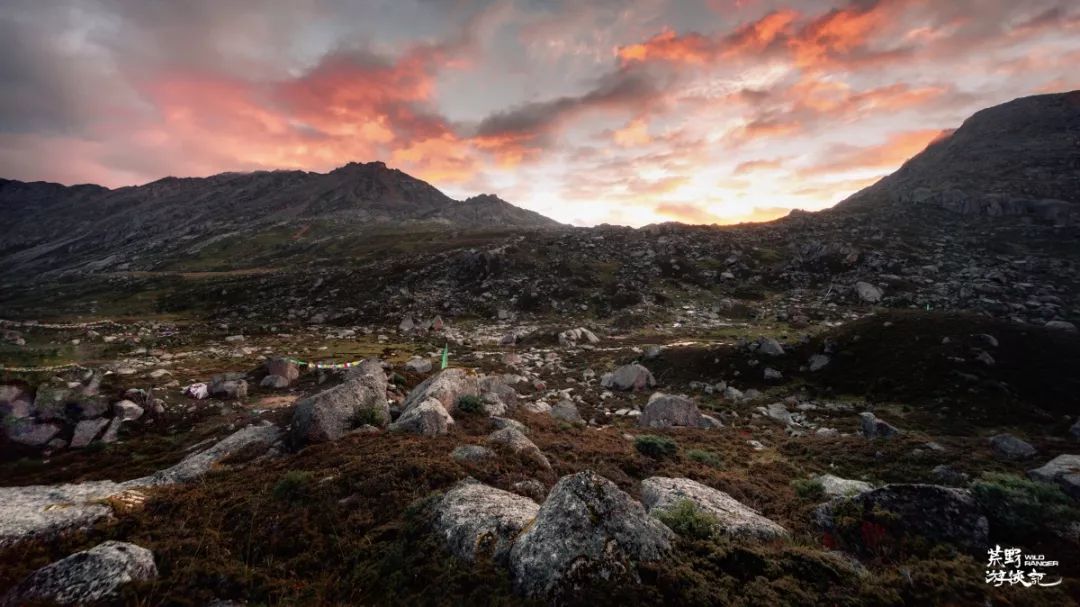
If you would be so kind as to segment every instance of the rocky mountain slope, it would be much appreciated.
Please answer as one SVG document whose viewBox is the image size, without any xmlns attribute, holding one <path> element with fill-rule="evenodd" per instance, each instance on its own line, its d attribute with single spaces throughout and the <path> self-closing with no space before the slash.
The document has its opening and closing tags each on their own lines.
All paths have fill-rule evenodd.
<svg viewBox="0 0 1080 607">
<path fill-rule="evenodd" d="M 1080 223 L 1080 90 L 1064 93 L 1025 97 L 977 112 L 954 131 L 945 133 L 925 150 L 904 164 L 898 171 L 841 203 L 840 208 L 884 204 L 934 205 L 965 215 L 1026 216 L 1057 223 Z"/>
<path fill-rule="evenodd" d="M 204 178 L 165 178 L 146 185 L 111 190 L 91 185 L 66 187 L 55 184 L 0 180 L 0 222 L 7 227 L 0 236 L 0 271 L 7 274 L 76 269 L 91 271 L 151 265 L 231 235 L 252 238 L 276 227 L 290 227 L 295 231 L 313 220 L 342 232 L 366 232 L 386 226 L 473 229 L 492 227 L 542 228 L 560 225 L 536 213 L 518 208 L 490 194 L 457 202 L 428 184 L 378 161 L 365 164 L 352 163 L 325 174 L 296 171 L 226 173 Z"/>
</svg>

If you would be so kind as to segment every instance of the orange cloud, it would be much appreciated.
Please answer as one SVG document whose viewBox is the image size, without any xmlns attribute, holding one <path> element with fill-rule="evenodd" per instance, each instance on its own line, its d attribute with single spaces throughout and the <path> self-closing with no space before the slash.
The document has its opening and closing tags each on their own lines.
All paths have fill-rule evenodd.
<svg viewBox="0 0 1080 607">
<path fill-rule="evenodd" d="M 800 176 L 805 177 L 841 173 L 854 170 L 880 170 L 884 171 L 894 169 L 913 156 L 923 150 L 930 144 L 947 136 L 946 132 L 938 130 L 919 130 L 897 133 L 889 137 L 885 143 L 879 145 L 866 147 L 846 146 L 838 147 L 830 154 L 828 159 L 798 172 Z"/>
<path fill-rule="evenodd" d="M 695 33 L 680 36 L 668 27 L 642 43 L 617 48 L 617 55 L 623 64 L 653 60 L 679 63 L 704 64 L 720 58 L 761 51 L 783 35 L 788 33 L 792 24 L 799 16 L 798 12 L 786 9 L 769 13 L 760 19 L 746 24 L 723 38 L 715 39 Z"/>
<path fill-rule="evenodd" d="M 785 159 L 776 158 L 778 159 L 769 159 L 746 161 L 739 164 L 733 169 L 733 174 L 737 175 L 759 171 L 781 169 L 784 165 Z"/>
<path fill-rule="evenodd" d="M 621 129 L 617 130 L 613 133 L 613 139 L 616 144 L 625 147 L 629 147 L 651 143 L 652 139 L 648 131 L 648 124 L 644 118 L 636 118 Z"/>
</svg>

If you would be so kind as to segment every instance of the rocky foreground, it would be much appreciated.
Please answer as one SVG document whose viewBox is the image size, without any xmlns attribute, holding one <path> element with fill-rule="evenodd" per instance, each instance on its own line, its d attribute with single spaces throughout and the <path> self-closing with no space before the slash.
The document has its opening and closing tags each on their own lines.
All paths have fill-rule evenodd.
<svg viewBox="0 0 1080 607">
<path fill-rule="evenodd" d="M 5 604 L 296 604 L 523 602 L 573 604 L 595 602 L 722 604 L 893 604 L 1000 601 L 1062 605 L 1076 597 L 1080 541 L 1080 420 L 1070 371 L 1080 360 L 1080 335 L 1068 327 L 1026 325 L 969 315 L 876 311 L 869 304 L 848 308 L 851 323 L 759 322 L 719 317 L 699 326 L 628 330 L 601 323 L 566 327 L 516 318 L 478 323 L 406 318 L 397 327 L 301 325 L 275 328 L 160 322 L 18 326 L 28 351 L 80 341 L 80 366 L 7 373 L 0 395 L 6 443 L 0 494 L 0 554 Z M 999 543 L 1051 555 L 1062 564 L 1046 573 L 1062 584 L 1050 587 L 995 586 L 984 581 L 986 550 Z M 353 362 L 348 368 L 314 369 L 298 361 Z M 445 345 L 451 367 L 438 368 Z"/>
</svg>

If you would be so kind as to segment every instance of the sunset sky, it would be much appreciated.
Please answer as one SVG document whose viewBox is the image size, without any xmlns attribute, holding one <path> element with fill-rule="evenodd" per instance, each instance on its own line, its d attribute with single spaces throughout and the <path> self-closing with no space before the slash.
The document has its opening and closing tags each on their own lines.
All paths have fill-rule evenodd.
<svg viewBox="0 0 1080 607">
<path fill-rule="evenodd" d="M 351 161 L 381 160 L 429 182 L 456 198 L 487 192 L 568 223 L 641 225 L 653 222 L 726 223 L 775 218 L 792 208 L 821 209 L 874 181 L 976 110 L 1020 96 L 1080 88 L 1080 4 L 1073 0 L 891 0 L 852 2 L 725 0 L 643 0 L 627 1 L 287 0 L 264 2 L 232 0 L 4 0 L 0 10 L 0 177 L 119 186 L 141 184 L 166 176 L 202 176 L 225 171 L 296 168 L 323 172 Z"/>
</svg>

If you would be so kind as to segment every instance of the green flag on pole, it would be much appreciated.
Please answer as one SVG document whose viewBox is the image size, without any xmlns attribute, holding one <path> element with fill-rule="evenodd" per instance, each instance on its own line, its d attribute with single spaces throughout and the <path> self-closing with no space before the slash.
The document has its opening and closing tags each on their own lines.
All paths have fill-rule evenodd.
<svg viewBox="0 0 1080 607">
<path fill-rule="evenodd" d="M 446 369 L 448 365 L 448 344 L 445 344 L 441 359 L 441 369 Z"/>
</svg>

